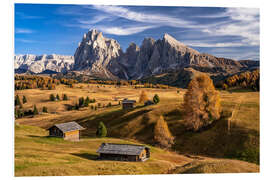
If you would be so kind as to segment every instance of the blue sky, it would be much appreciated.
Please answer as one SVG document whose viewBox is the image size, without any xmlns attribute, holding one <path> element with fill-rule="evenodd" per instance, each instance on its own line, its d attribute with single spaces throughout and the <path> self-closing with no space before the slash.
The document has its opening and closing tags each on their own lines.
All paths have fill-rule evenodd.
<svg viewBox="0 0 270 180">
<path fill-rule="evenodd" d="M 124 51 L 132 41 L 140 46 L 145 37 L 152 37 L 156 39 L 162 38 L 163 34 L 167 33 L 171 35 L 181 42 L 201 52 L 212 54 L 219 57 L 224 57 L 236 59 L 248 59 L 259 60 L 260 39 L 259 38 L 259 9 L 251 8 L 236 8 L 194 7 L 172 7 L 150 6 L 123 6 L 81 5 L 32 4 L 15 4 L 15 54 L 53 54 L 73 55 L 84 34 L 90 29 L 94 28 L 103 32 L 105 37 L 116 39 L 119 43 Z"/>
</svg>

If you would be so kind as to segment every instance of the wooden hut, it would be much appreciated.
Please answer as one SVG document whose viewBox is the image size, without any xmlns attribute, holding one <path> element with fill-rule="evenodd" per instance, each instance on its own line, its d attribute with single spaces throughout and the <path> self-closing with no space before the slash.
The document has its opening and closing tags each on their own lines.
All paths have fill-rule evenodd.
<svg viewBox="0 0 270 180">
<path fill-rule="evenodd" d="M 150 149 L 147 147 L 141 145 L 123 144 L 106 143 L 102 143 L 98 150 L 97 149 L 97 153 L 101 154 L 99 156 L 100 159 L 107 160 L 130 161 L 144 161 L 150 158 Z"/>
<path fill-rule="evenodd" d="M 134 108 L 134 104 L 137 102 L 135 100 L 131 100 L 125 99 L 122 101 L 122 108 L 125 109 L 130 109 Z"/>
<path fill-rule="evenodd" d="M 144 102 L 144 106 L 154 105 L 153 104 L 155 103 L 153 101 L 149 100 L 148 100 Z"/>
<path fill-rule="evenodd" d="M 49 131 L 49 135 L 52 136 L 57 137 L 61 137 L 65 139 L 65 140 L 78 141 L 79 141 L 80 137 L 80 130 L 81 130 L 85 129 L 77 123 L 73 121 L 72 122 L 57 124 L 56 124 L 48 129 Z"/>
</svg>

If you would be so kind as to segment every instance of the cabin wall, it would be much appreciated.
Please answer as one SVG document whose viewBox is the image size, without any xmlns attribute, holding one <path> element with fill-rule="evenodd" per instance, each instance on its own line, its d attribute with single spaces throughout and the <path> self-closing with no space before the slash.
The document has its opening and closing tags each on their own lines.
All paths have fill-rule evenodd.
<svg viewBox="0 0 270 180">
<path fill-rule="evenodd" d="M 71 131 L 64 133 L 64 139 L 66 140 L 79 141 L 80 137 L 80 133 L 79 130 L 74 130 L 76 131 Z"/>
<path fill-rule="evenodd" d="M 107 154 L 101 153 L 100 155 L 100 159 L 106 160 L 110 160 L 123 161 L 139 161 L 139 156 L 133 155 L 128 155 L 112 154 Z"/>
<path fill-rule="evenodd" d="M 64 134 L 63 133 L 61 130 L 54 126 L 55 127 L 50 128 L 49 131 L 49 135 L 52 136 L 59 137 L 63 137 Z"/>
<path fill-rule="evenodd" d="M 133 103 L 123 103 L 122 106 L 123 109 L 130 109 L 134 107 Z"/>
</svg>

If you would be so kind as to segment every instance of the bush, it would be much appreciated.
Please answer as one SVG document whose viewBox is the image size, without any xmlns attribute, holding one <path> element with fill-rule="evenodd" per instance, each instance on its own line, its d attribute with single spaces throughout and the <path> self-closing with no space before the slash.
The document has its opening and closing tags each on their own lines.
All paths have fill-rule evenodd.
<svg viewBox="0 0 270 180">
<path fill-rule="evenodd" d="M 15 106 L 20 106 L 18 107 L 22 108 L 22 105 L 20 99 L 18 95 L 16 95 L 15 100 Z"/>
<path fill-rule="evenodd" d="M 100 122 L 96 132 L 96 136 L 99 137 L 106 137 L 107 135 L 107 131 L 106 127 L 103 122 Z"/>
<path fill-rule="evenodd" d="M 85 101 L 83 97 L 79 98 L 79 107 L 85 106 L 84 105 L 84 103 Z"/>
<path fill-rule="evenodd" d="M 205 127 L 211 124 L 216 120 L 220 118 L 221 107 L 220 106 L 220 97 L 218 91 L 216 91 L 212 81 L 209 76 L 208 76 L 204 74 L 198 76 L 191 80 L 191 81 L 188 86 L 188 90 L 184 96 L 184 102 L 183 106 L 184 110 L 184 122 L 188 130 L 197 131 L 201 129 L 203 127 Z"/>
<path fill-rule="evenodd" d="M 58 100 L 59 102 L 60 98 L 58 94 L 56 96 L 56 100 Z"/>
<path fill-rule="evenodd" d="M 87 107 L 88 107 L 88 106 L 90 102 L 90 100 L 88 96 L 87 97 L 84 102 L 84 106 Z"/>
<path fill-rule="evenodd" d="M 156 104 L 160 102 L 160 101 L 159 97 L 156 93 L 153 98 L 153 102 Z"/>
</svg>

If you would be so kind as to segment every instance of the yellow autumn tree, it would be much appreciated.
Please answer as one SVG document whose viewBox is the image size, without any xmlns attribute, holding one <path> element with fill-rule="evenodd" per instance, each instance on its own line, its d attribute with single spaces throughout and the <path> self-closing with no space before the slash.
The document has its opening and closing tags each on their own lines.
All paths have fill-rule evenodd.
<svg viewBox="0 0 270 180">
<path fill-rule="evenodd" d="M 169 130 L 168 126 L 166 122 L 163 117 L 164 116 L 160 116 L 155 126 L 154 133 L 154 139 L 155 143 L 159 145 L 160 147 L 165 148 L 170 148 L 174 143 L 174 138 Z"/>
<path fill-rule="evenodd" d="M 193 79 L 191 81 L 188 86 L 188 90 L 184 96 L 184 102 L 183 106 L 184 110 L 184 122 L 188 130 L 197 131 L 204 127 L 208 126 L 216 120 L 220 118 L 221 107 L 220 104 L 220 99 L 219 92 L 215 90 L 215 88 L 211 79 L 208 75 L 204 74 L 197 76 Z"/>
<path fill-rule="evenodd" d="M 148 97 L 145 91 L 143 90 L 140 95 L 139 102 L 139 103 L 143 103 L 148 100 Z"/>
</svg>

